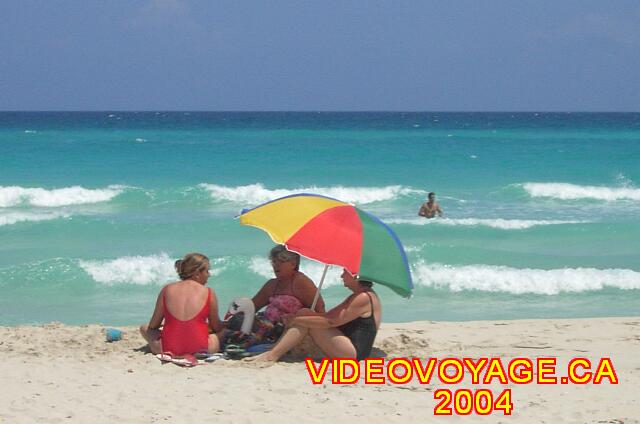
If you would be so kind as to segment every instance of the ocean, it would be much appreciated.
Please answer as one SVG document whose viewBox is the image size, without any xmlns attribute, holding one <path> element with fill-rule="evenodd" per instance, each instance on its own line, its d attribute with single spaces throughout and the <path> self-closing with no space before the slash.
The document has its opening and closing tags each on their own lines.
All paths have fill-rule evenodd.
<svg viewBox="0 0 640 424">
<path fill-rule="evenodd" d="M 272 274 L 266 255 L 273 244 L 265 232 L 240 225 L 236 217 L 241 209 L 296 192 L 318 193 L 352 203 L 382 219 L 395 230 L 406 249 L 415 285 L 414 296 L 407 300 L 380 286 L 384 322 L 619 316 L 640 316 L 640 147 L 640 113 L 324 113 L 84 112 L 34 113 L 0 112 L 0 325 L 36 324 L 57 321 L 69 324 L 102 323 L 110 325 L 130 325 L 148 321 L 161 286 L 176 279 L 172 261 L 193 250 L 212 258 L 211 286 L 216 289 L 223 313 L 232 298 L 253 295 Z M 331 269 L 323 293 L 328 305 L 335 305 L 349 293 L 340 283 L 340 269 Z M 445 217 L 426 221 L 416 214 L 429 191 L 435 191 Z M 304 259 L 301 270 L 317 282 L 323 265 Z"/>
</svg>

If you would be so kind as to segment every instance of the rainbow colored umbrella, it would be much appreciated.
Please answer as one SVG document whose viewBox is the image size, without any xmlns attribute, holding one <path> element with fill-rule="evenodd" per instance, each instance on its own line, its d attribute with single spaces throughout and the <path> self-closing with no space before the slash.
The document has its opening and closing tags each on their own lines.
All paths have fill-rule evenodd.
<svg viewBox="0 0 640 424">
<path fill-rule="evenodd" d="M 350 204 L 319 195 L 302 193 L 289 196 L 274 200 L 249 210 L 243 210 L 239 217 L 241 224 L 254 226 L 267 232 L 274 242 L 285 245 L 288 250 L 296 252 L 308 258 L 330 265 L 340 266 L 362 279 L 372 281 L 388 287 L 402 296 L 410 297 L 413 285 L 407 260 L 403 247 L 396 235 L 389 227 L 376 217 Z"/>
</svg>

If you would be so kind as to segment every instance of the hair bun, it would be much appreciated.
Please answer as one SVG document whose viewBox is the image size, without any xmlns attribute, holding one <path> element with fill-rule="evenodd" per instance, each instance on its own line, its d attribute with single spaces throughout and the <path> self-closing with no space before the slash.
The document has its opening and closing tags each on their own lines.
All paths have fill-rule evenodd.
<svg viewBox="0 0 640 424">
<path fill-rule="evenodd" d="M 184 280 L 191 277 L 200 270 L 205 268 L 209 266 L 209 260 L 206 256 L 199 253 L 194 252 L 186 254 L 184 258 L 176 260 L 174 264 L 175 269 L 180 278 Z"/>
<path fill-rule="evenodd" d="M 175 261 L 174 266 L 176 271 L 178 275 L 181 279 L 184 279 L 184 274 L 182 268 L 183 263 L 183 259 L 179 259 Z"/>
</svg>

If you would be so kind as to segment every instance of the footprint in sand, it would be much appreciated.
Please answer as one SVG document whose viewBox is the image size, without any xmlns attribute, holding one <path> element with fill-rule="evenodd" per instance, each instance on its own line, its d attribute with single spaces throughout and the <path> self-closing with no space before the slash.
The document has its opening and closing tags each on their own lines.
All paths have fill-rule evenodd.
<svg viewBox="0 0 640 424">
<path fill-rule="evenodd" d="M 403 333 L 392 337 L 388 337 L 383 340 L 380 345 L 381 348 L 386 351 L 397 352 L 418 351 L 429 347 L 429 343 L 425 340 L 421 338 L 415 338 Z"/>
</svg>

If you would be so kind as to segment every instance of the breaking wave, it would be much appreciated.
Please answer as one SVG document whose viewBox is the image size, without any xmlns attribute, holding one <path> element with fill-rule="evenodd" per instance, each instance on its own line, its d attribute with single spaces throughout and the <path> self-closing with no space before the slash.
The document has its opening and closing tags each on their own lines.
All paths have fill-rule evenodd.
<svg viewBox="0 0 640 424">
<path fill-rule="evenodd" d="M 431 219 L 419 218 L 411 218 L 409 219 L 386 219 L 385 222 L 389 224 L 426 225 L 468 226 L 483 226 L 505 230 L 520 230 L 538 226 L 572 224 L 580 224 L 587 223 L 590 221 L 566 220 L 533 220 L 503 219 L 499 218 L 495 219 L 464 218 L 460 219 L 442 218 Z"/>
<path fill-rule="evenodd" d="M 567 183 L 526 183 L 521 186 L 532 197 L 543 197 L 564 200 L 593 199 L 607 201 L 629 200 L 640 201 L 640 189 L 629 187 L 584 186 Z"/>
<path fill-rule="evenodd" d="M 165 252 L 160 254 L 147 256 L 128 256 L 122 257 L 112 260 L 80 260 L 78 263 L 81 268 L 90 275 L 93 280 L 99 283 L 107 285 L 125 284 L 146 285 L 161 285 L 172 281 L 176 281 L 178 277 L 174 268 L 175 259 L 170 258 Z M 211 274 L 216 275 L 223 271 L 223 267 L 219 264 L 225 261 L 223 259 L 211 260 L 216 265 L 211 267 Z"/>
<path fill-rule="evenodd" d="M 334 198 L 347 202 L 357 204 L 366 204 L 376 202 L 393 200 L 399 197 L 414 194 L 424 194 L 424 191 L 396 185 L 383 187 L 347 187 L 343 186 L 323 187 L 312 186 L 293 189 L 269 189 L 260 183 L 242 186 L 230 187 L 203 183 L 198 186 L 208 191 L 213 200 L 234 202 L 246 205 L 256 205 L 282 197 L 298 193 L 312 193 Z"/>
<path fill-rule="evenodd" d="M 85 204 L 97 203 L 109 201 L 124 191 L 125 186 L 111 185 L 106 188 L 100 189 L 87 189 L 80 186 L 75 186 L 57 189 L 31 188 L 26 188 L 18 186 L 0 186 L 0 207 L 11 207 L 28 205 L 39 207 L 56 207 Z"/>
<path fill-rule="evenodd" d="M 267 280 L 275 277 L 269 260 L 263 257 L 252 257 L 249 264 L 249 269 L 253 272 L 261 276 Z M 305 258 L 301 258 L 300 270 L 317 284 L 319 284 L 324 268 L 323 264 L 309 260 Z M 323 285 L 323 287 L 342 285 L 343 283 L 341 278 L 342 268 L 335 266 L 331 266 L 328 270 Z"/>
<path fill-rule="evenodd" d="M 52 220 L 62 218 L 67 218 L 71 216 L 70 214 L 61 212 L 28 212 L 14 211 L 16 212 L 0 213 L 0 226 L 16 224 L 22 222 L 34 222 Z"/>
<path fill-rule="evenodd" d="M 537 294 L 553 295 L 566 292 L 574 292 L 597 291 L 609 287 L 627 290 L 632 289 L 640 289 L 640 272 L 626 269 L 567 268 L 546 270 L 525 268 L 521 269 L 502 266 L 478 265 L 457 266 L 417 263 L 413 268 L 414 284 L 428 287 L 447 288 L 453 291 L 474 290 L 520 294 L 532 293 Z"/>
</svg>

